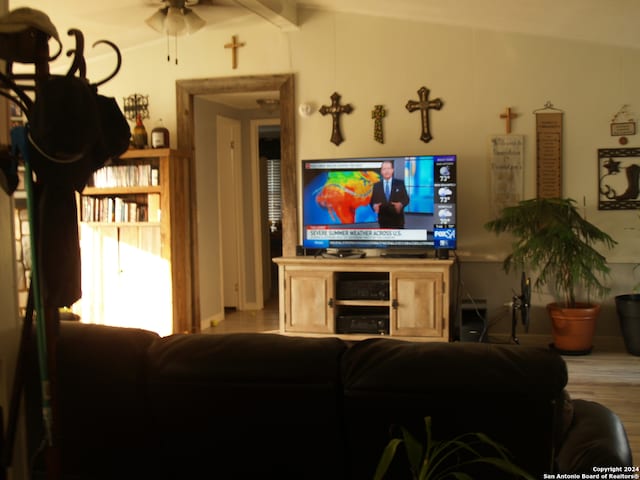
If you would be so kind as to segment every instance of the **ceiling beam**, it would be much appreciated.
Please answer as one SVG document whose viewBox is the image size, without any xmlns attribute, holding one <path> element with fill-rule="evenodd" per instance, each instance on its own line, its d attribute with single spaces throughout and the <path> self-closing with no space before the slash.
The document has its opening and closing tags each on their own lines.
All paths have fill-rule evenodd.
<svg viewBox="0 0 640 480">
<path fill-rule="evenodd" d="M 260 16 L 284 31 L 298 30 L 297 15 L 297 0 L 233 0 L 233 2 Z"/>
</svg>

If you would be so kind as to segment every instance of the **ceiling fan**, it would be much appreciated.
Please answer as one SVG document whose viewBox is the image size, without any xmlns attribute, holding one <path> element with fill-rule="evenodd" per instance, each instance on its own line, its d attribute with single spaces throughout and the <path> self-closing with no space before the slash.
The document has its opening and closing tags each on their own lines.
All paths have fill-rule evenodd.
<svg viewBox="0 0 640 480">
<path fill-rule="evenodd" d="M 145 21 L 150 27 L 160 33 L 175 36 L 194 33 L 202 28 L 207 23 L 191 8 L 197 6 L 213 6 L 213 0 L 163 0 L 150 3 L 161 7 L 150 17 Z"/>
</svg>

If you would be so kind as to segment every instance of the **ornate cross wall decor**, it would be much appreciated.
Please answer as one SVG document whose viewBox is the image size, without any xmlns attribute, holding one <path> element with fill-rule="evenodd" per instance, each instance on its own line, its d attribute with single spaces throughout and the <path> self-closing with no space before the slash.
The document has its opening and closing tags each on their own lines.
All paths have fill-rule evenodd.
<svg viewBox="0 0 640 480">
<path fill-rule="evenodd" d="M 422 122 L 422 134 L 419 139 L 426 143 L 430 142 L 432 138 L 431 133 L 429 130 L 429 110 L 433 109 L 440 110 L 444 104 L 438 97 L 434 100 L 429 100 L 429 94 L 430 90 L 426 87 L 422 87 L 418 92 L 421 101 L 409 100 L 406 106 L 410 113 L 419 109 Z"/>
<path fill-rule="evenodd" d="M 374 140 L 380 143 L 384 143 L 384 138 L 382 124 L 382 120 L 386 115 L 386 111 L 382 105 L 375 105 L 374 109 L 371 113 L 372 117 L 374 120 Z"/>
<path fill-rule="evenodd" d="M 238 42 L 238 38 L 237 35 L 232 35 L 232 42 L 225 44 L 223 48 L 230 48 L 232 51 L 232 68 L 236 70 L 238 62 L 237 55 L 237 50 L 247 44 L 244 42 Z"/>
<path fill-rule="evenodd" d="M 332 101 L 331 106 L 322 105 L 319 111 L 322 115 L 331 114 L 332 118 L 332 133 L 330 141 L 336 145 L 338 145 L 344 141 L 341 133 L 339 120 L 342 113 L 350 114 L 353 110 L 352 104 L 340 105 L 339 103 L 342 96 L 335 91 L 330 97 Z"/>
<path fill-rule="evenodd" d="M 517 118 L 519 115 L 513 112 L 512 112 L 510 107 L 507 107 L 505 113 L 500 114 L 500 118 L 505 119 L 506 123 L 506 132 L 507 134 L 511 133 L 511 120 Z"/>
</svg>

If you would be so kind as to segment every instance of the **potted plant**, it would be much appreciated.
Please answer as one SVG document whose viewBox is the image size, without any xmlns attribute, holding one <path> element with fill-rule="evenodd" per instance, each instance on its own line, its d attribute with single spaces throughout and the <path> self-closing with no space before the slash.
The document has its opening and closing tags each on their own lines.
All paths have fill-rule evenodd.
<svg viewBox="0 0 640 480">
<path fill-rule="evenodd" d="M 620 323 L 620 326 L 626 349 L 632 355 L 640 356 L 640 281 L 633 287 L 632 293 L 615 296 L 616 309 Z M 640 264 L 636 264 L 634 268 L 634 272 L 640 268 Z"/>
<path fill-rule="evenodd" d="M 403 444 L 413 480 L 443 480 L 448 478 L 463 479 L 471 479 L 470 473 L 475 473 L 479 467 L 485 475 L 492 474 L 492 478 L 501 478 L 500 471 L 509 474 L 509 478 L 521 478 L 529 480 L 534 480 L 531 475 L 513 463 L 508 452 L 504 447 L 490 439 L 487 435 L 480 433 L 469 433 L 460 435 L 450 440 L 436 440 L 432 437 L 431 424 L 431 417 L 425 417 L 426 445 L 421 444 L 406 428 L 401 427 L 401 435 L 391 439 L 383 451 L 374 476 L 374 480 L 383 480 L 395 456 L 398 447 Z"/>
<path fill-rule="evenodd" d="M 603 283 L 610 270 L 605 257 L 594 247 L 599 244 L 609 249 L 617 243 L 611 237 L 581 216 L 572 198 L 536 198 L 522 201 L 515 205 L 504 208 L 497 218 L 485 224 L 487 229 L 497 234 L 510 233 L 515 237 L 511 253 L 504 259 L 503 268 L 507 273 L 513 269 L 532 269 L 538 274 L 533 286 L 538 289 L 548 284 L 559 301 L 546 305 L 552 321 L 552 332 L 555 348 L 563 353 L 585 354 L 591 351 L 596 319 L 601 307 L 590 300 L 604 297 L 610 289 Z M 581 301 L 577 299 L 578 294 L 585 295 Z"/>
</svg>

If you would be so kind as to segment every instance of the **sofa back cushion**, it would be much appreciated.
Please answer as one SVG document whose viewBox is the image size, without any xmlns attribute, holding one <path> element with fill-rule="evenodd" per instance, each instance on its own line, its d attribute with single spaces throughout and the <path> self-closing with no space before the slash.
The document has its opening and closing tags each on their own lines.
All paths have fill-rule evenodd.
<svg viewBox="0 0 640 480">
<path fill-rule="evenodd" d="M 558 409 L 567 377 L 566 365 L 560 356 L 548 350 L 521 346 L 462 343 L 413 343 L 390 339 L 373 339 L 357 343 L 345 354 L 342 373 L 345 396 L 345 414 L 351 478 L 371 478 L 384 447 L 390 439 L 390 426 L 405 426 L 418 438 L 424 439 L 424 417 L 432 416 L 433 438 L 444 440 L 467 432 L 482 432 L 509 449 L 514 456 L 515 463 L 533 473 L 551 472 Z"/>
<path fill-rule="evenodd" d="M 340 360 L 347 346 L 337 338 L 299 338 L 270 334 L 248 333 L 220 335 L 176 335 L 156 341 L 149 352 L 149 390 L 154 429 L 163 442 L 157 456 L 168 460 L 155 478 L 203 478 L 203 472 L 216 473 L 216 478 L 341 479 L 345 470 L 343 435 L 341 410 Z"/>
<path fill-rule="evenodd" d="M 62 321 L 57 343 L 57 379 L 56 386 L 58 411 L 55 444 L 59 448 L 63 470 L 68 477 L 101 479 L 130 478 L 143 474 L 149 459 L 154 456 L 153 438 L 149 436 L 149 426 L 146 421 L 146 356 L 148 347 L 159 338 L 157 334 L 144 330 L 87 324 L 71 321 Z M 26 386 L 27 426 L 29 450 L 36 471 L 44 469 L 43 453 L 40 448 L 44 437 L 41 408 L 41 390 L 39 382 L 38 359 L 34 338 L 33 347 L 28 356 L 29 371 Z M 127 477 L 122 476 L 123 465 L 128 465 Z"/>
</svg>

